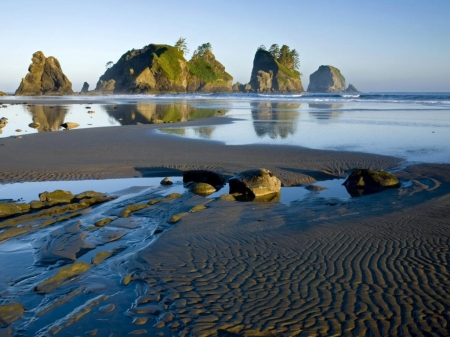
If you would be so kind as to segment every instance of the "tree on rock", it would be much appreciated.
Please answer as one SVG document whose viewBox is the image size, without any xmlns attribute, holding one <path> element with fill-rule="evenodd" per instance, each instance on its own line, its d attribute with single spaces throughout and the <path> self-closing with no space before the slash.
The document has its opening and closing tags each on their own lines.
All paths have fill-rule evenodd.
<svg viewBox="0 0 450 337">
<path fill-rule="evenodd" d="M 204 55 L 206 51 L 212 51 L 212 47 L 210 43 L 208 42 L 209 43 L 205 43 L 198 47 L 196 51 L 194 52 L 194 56 L 197 55 L 202 56 Z"/>
<path fill-rule="evenodd" d="M 280 48 L 278 44 L 272 44 L 268 51 L 278 62 L 287 68 L 291 70 L 298 70 L 300 66 L 299 54 L 295 49 L 291 50 L 289 46 L 284 45 Z"/>
<path fill-rule="evenodd" d="M 110 61 L 106 63 L 105 67 L 108 69 L 112 67 L 113 66 L 113 62 L 111 61 Z"/>
<path fill-rule="evenodd" d="M 181 51 L 184 53 L 182 54 L 186 54 L 190 51 L 189 50 L 187 47 L 186 38 L 180 37 L 177 41 L 175 45 L 173 46 L 175 47 Z"/>
</svg>

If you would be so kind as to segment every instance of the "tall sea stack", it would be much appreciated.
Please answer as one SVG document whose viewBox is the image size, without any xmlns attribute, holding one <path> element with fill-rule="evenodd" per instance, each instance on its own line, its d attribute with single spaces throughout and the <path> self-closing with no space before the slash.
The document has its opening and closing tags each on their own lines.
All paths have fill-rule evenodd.
<svg viewBox="0 0 450 337">
<path fill-rule="evenodd" d="M 332 66 L 326 65 L 321 65 L 317 71 L 310 75 L 310 82 L 307 91 L 321 93 L 342 92 L 346 90 L 345 83 L 345 79 L 340 70 Z"/>
<path fill-rule="evenodd" d="M 33 54 L 32 62 L 28 69 L 28 74 L 22 80 L 18 88 L 15 93 L 16 96 L 54 95 L 66 95 L 73 94 L 72 84 L 62 70 L 59 61 L 55 58 L 51 56 L 46 58 L 42 52 L 38 51 Z"/>
</svg>

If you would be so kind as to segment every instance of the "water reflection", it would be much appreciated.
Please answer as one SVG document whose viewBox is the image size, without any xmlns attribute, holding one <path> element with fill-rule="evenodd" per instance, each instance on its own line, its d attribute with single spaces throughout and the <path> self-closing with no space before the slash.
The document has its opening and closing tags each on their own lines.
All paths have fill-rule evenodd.
<svg viewBox="0 0 450 337">
<path fill-rule="evenodd" d="M 314 103 L 309 103 L 309 108 L 316 109 L 318 109 L 316 111 L 312 110 L 308 113 L 318 119 L 326 119 L 339 118 L 342 113 L 342 112 L 338 110 L 344 106 L 343 104 L 334 104 Z"/>
<path fill-rule="evenodd" d="M 211 139 L 213 133 L 215 129 L 215 127 L 213 126 L 206 126 L 204 127 L 199 127 L 194 129 L 194 132 L 201 138 L 207 139 Z"/>
<path fill-rule="evenodd" d="M 296 132 L 297 124 L 297 120 L 299 116 L 299 109 L 302 104 L 296 103 L 284 103 L 262 102 L 251 102 L 251 114 L 252 116 L 254 129 L 258 137 L 262 138 L 268 136 L 273 139 L 280 138 L 284 139 Z"/>
<path fill-rule="evenodd" d="M 57 106 L 31 105 L 27 105 L 26 108 L 28 112 L 32 117 L 32 121 L 35 125 L 35 129 L 39 132 L 45 132 L 56 131 L 61 129 L 61 124 L 63 124 L 66 116 L 69 111 L 68 107 L 62 106 Z"/>
<path fill-rule="evenodd" d="M 218 115 L 222 115 L 227 110 L 219 110 L 211 108 L 198 108 L 185 103 L 162 104 L 142 102 L 131 105 L 109 105 L 105 107 L 107 114 L 122 125 L 145 124 L 158 123 L 179 122 L 183 122 L 191 119 L 211 117 Z"/>
</svg>

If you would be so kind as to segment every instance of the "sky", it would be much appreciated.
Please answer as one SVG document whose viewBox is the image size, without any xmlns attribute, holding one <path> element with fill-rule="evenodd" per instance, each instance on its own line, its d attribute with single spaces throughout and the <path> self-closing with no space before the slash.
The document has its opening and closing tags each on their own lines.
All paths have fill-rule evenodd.
<svg viewBox="0 0 450 337">
<path fill-rule="evenodd" d="M 299 52 L 303 86 L 307 88 L 309 77 L 321 65 L 331 65 L 339 68 L 347 81 L 363 92 L 404 91 L 431 91 L 450 92 L 450 1 L 446 0 L 276 0 L 158 0 L 3 0 L 1 5 L 0 36 L 0 91 L 14 92 L 27 72 L 33 53 L 40 50 L 47 56 L 54 56 L 60 61 L 63 71 L 72 83 L 74 91 L 80 91 L 85 80 L 93 90 L 99 78 L 105 71 L 105 64 L 109 61 L 116 62 L 127 50 L 141 48 L 151 43 L 173 45 L 179 37 L 185 37 L 189 50 L 188 59 L 199 45 L 210 41 L 216 57 L 237 82 L 245 83 L 249 81 L 255 52 L 260 45 L 285 44 Z"/>
</svg>

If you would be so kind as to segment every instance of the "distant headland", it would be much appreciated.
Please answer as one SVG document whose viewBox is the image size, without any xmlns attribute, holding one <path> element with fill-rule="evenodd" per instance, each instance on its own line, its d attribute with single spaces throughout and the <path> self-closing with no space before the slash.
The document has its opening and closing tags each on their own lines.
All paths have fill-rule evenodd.
<svg viewBox="0 0 450 337">
<path fill-rule="evenodd" d="M 254 59 L 250 79 L 247 84 L 233 83 L 233 77 L 225 71 L 225 66 L 216 59 L 210 43 L 203 44 L 196 49 L 191 59 L 187 62 L 185 55 L 188 51 L 185 38 L 180 38 L 174 46 L 162 44 L 150 44 L 140 49 L 132 49 L 123 54 L 116 63 L 109 61 L 106 65 L 106 71 L 99 79 L 94 90 L 88 91 L 89 84 L 85 81 L 79 93 L 73 91 L 71 82 L 64 73 L 58 60 L 54 57 L 45 57 L 41 50 L 34 53 L 27 73 L 15 93 L 16 96 L 30 96 L 51 95 L 56 96 L 77 94 L 88 95 L 119 94 L 191 93 L 300 93 L 305 91 L 301 79 L 299 53 L 285 44 L 281 47 L 274 43 L 268 50 L 263 45 L 257 49 Z M 308 92 L 357 92 L 356 88 L 352 84 L 345 88 L 345 79 L 338 69 L 332 66 L 321 65 L 317 71 L 310 75 L 310 83 L 308 87 Z"/>
</svg>

